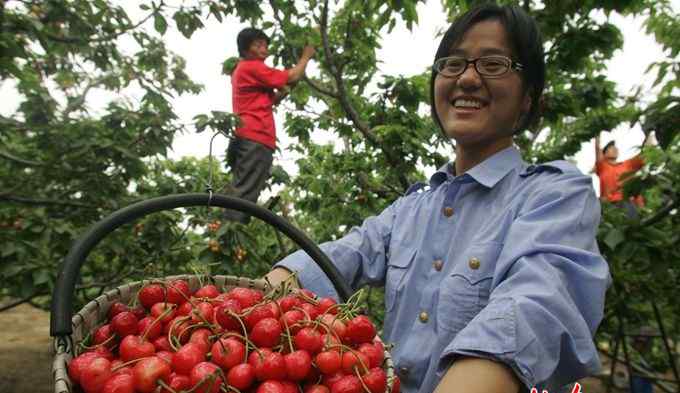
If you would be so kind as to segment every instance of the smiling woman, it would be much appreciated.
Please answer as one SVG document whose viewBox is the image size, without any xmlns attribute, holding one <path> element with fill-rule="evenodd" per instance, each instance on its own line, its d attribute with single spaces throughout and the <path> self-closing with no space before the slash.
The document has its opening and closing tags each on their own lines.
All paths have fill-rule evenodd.
<svg viewBox="0 0 680 393">
<path fill-rule="evenodd" d="M 441 42 L 431 71 L 431 113 L 445 135 L 456 142 L 455 162 L 449 162 L 432 175 L 428 185 L 418 183 L 376 217 L 370 217 L 344 237 L 321 246 L 354 289 L 367 284 L 385 287 L 386 306 L 383 337 L 394 344 L 392 354 L 403 392 L 466 392 L 527 392 L 532 388 L 553 390 L 599 370 L 599 359 L 591 337 L 603 317 L 604 295 L 610 279 L 608 267 L 599 252 L 595 236 L 600 216 L 599 204 L 590 179 L 564 160 L 535 165 L 526 164 L 513 144 L 513 135 L 535 120 L 546 74 L 541 39 L 536 23 L 520 7 L 485 4 L 466 13 L 451 25 Z M 303 252 L 285 257 L 269 275 L 274 284 L 296 270 L 301 284 L 319 294 L 332 295 L 331 285 Z"/>
</svg>

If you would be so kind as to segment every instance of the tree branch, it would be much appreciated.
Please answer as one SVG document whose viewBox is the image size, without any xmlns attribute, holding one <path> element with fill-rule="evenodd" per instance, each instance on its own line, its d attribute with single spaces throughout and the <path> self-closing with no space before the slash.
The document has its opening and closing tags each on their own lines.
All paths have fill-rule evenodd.
<svg viewBox="0 0 680 393">
<path fill-rule="evenodd" d="M 95 209 L 97 206 L 81 203 L 75 202 L 61 201 L 46 199 L 38 199 L 28 198 L 19 196 L 4 194 L 0 194 L 0 200 L 28 205 L 43 206 L 55 205 L 62 206 L 79 207 Z"/>
<path fill-rule="evenodd" d="M 335 92 L 327 89 L 319 85 L 311 79 L 306 75 L 303 78 L 304 81 L 309 84 L 311 88 L 317 91 L 322 94 L 329 96 L 333 98 L 339 99 L 339 95 Z"/>
<path fill-rule="evenodd" d="M 42 296 L 50 293 L 42 291 L 38 291 L 24 298 L 4 304 L 0 305 L 0 312 L 2 312 L 10 309 L 25 303 L 29 302 L 34 298 L 38 296 Z"/>
<path fill-rule="evenodd" d="M 399 162 L 394 153 L 377 138 L 372 132 L 368 125 L 363 121 L 350 101 L 342 79 L 341 71 L 336 66 L 330 48 L 327 29 L 328 25 L 328 0 L 325 0 L 322 10 L 320 29 L 325 56 L 327 60 L 330 71 L 335 80 L 338 98 L 342 107 L 347 114 L 349 119 L 364 137 L 372 144 L 381 147 L 388 161 L 391 165 L 396 166 Z M 399 171 L 398 176 L 399 181 L 404 189 L 408 189 L 409 185 L 408 180 L 404 174 Z"/>
<path fill-rule="evenodd" d="M 660 221 L 664 218 L 674 209 L 680 206 L 680 198 L 676 198 L 676 200 L 670 202 L 651 216 L 641 221 L 637 228 L 643 227 L 650 226 Z"/>
<path fill-rule="evenodd" d="M 54 35 L 49 33 L 45 33 L 45 37 L 53 41 L 69 44 L 78 44 L 93 43 L 111 41 L 127 33 L 132 30 L 136 29 L 150 19 L 156 12 L 160 10 L 161 3 L 159 6 L 155 7 L 151 13 L 137 23 L 126 27 L 122 30 L 116 33 L 107 36 L 89 39 L 80 37 L 62 37 Z"/>
<path fill-rule="evenodd" d="M 3 158 L 7 160 L 11 161 L 28 166 L 44 166 L 45 164 L 38 162 L 25 159 L 17 157 L 7 152 L 0 150 L 0 158 Z"/>
</svg>

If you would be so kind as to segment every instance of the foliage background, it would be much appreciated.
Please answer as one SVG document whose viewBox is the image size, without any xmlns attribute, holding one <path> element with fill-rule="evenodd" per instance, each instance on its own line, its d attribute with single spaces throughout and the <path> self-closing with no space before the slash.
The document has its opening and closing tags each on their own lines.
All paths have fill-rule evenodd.
<svg viewBox="0 0 680 393">
<path fill-rule="evenodd" d="M 182 123 L 170 101 L 174 96 L 200 94 L 203 88 L 188 77 L 183 57 L 169 49 L 164 35 L 171 24 L 189 39 L 209 20 L 236 16 L 242 21 L 263 27 L 273 39 L 270 49 L 277 65 L 289 66 L 305 42 L 316 44 L 319 69 L 293 89 L 283 129 L 298 141 L 294 147 L 301 157 L 295 176 L 277 166 L 273 180 L 280 188 L 278 203 L 272 207 L 319 242 L 333 239 L 398 198 L 411 183 L 427 178 L 422 168 L 439 166 L 447 160 L 451 145 L 442 139 L 428 114 L 428 74 L 380 76 L 377 72 L 377 49 L 399 20 L 410 27 L 418 23 L 417 0 L 267 1 L 231 0 L 139 1 L 144 17 L 133 20 L 122 6 L 108 0 L 38 1 L 0 0 L 0 82 L 14 82 L 21 99 L 16 112 L 0 119 L 0 310 L 25 302 L 47 308 L 61 260 L 79 234 L 116 209 L 158 195 L 203 191 L 213 171 L 212 185 L 224 184 L 230 179 L 218 162 L 203 158 L 168 159 L 168 149 L 180 133 L 231 131 L 236 121 L 229 113 L 215 111 L 197 115 L 191 125 Z M 630 331 L 654 318 L 653 305 L 659 308 L 669 337 L 677 342 L 679 331 L 678 275 L 680 144 L 679 138 L 680 17 L 669 1 L 607 0 L 543 2 L 526 0 L 519 3 L 539 21 L 546 40 L 548 79 L 541 124 L 516 138 L 526 160 L 532 162 L 572 157 L 586 140 L 622 124 L 640 124 L 646 132 L 654 131 L 660 144 L 643 150 L 647 164 L 627 187 L 628 193 L 642 192 L 648 202 L 639 220 L 627 220 L 620 211 L 605 206 L 598 240 L 615 277 L 598 341 L 604 349 L 610 348 L 623 320 Z M 155 214 L 117 231 L 95 250 L 82 272 L 78 293 L 79 304 L 120 282 L 147 276 L 198 270 L 252 276 L 264 274 L 272 262 L 289 253 L 295 246 L 259 221 L 248 226 L 216 225 L 220 213 L 217 209 L 199 208 Z M 648 72 L 656 76 L 655 86 L 642 87 L 629 95 L 618 94 L 603 65 L 624 42 L 620 30 L 605 17 L 612 14 L 637 15 L 664 50 L 665 58 L 652 59 Z M 114 97 L 100 110 L 93 110 L 88 97 L 93 88 L 107 90 Z M 460 0 L 441 1 L 451 18 L 476 2 Z M 312 133 L 324 129 L 338 142 L 333 145 L 315 143 Z M 381 319 L 380 292 L 372 292 L 370 310 Z M 661 345 L 652 350 L 657 366 L 666 367 Z M 652 104 L 638 99 L 652 88 L 658 91 Z M 234 65 L 234 58 L 225 60 L 225 73 Z"/>
</svg>

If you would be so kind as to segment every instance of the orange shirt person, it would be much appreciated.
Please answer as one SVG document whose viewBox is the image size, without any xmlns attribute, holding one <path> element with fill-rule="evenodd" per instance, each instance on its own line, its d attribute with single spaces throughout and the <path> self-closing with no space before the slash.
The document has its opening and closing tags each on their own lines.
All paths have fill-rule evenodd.
<svg viewBox="0 0 680 393">
<path fill-rule="evenodd" d="M 618 203 L 624 200 L 622 185 L 633 173 L 641 168 L 645 164 L 642 158 L 639 154 L 632 158 L 621 162 L 617 162 L 618 156 L 618 150 L 614 141 L 607 143 L 603 149 L 600 149 L 599 135 L 595 140 L 596 158 L 595 171 L 600 180 L 600 196 L 601 200 L 612 203 Z M 631 198 L 631 202 L 640 207 L 644 205 L 644 199 L 639 195 Z"/>
</svg>

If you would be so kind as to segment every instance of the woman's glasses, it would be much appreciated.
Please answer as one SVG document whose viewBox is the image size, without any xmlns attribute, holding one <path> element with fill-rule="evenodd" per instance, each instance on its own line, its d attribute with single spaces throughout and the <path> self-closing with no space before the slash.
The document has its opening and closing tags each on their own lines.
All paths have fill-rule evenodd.
<svg viewBox="0 0 680 393">
<path fill-rule="evenodd" d="M 514 62 L 509 58 L 504 56 L 484 56 L 469 60 L 463 57 L 457 56 L 449 56 L 437 60 L 433 66 L 434 71 L 445 77 L 457 77 L 463 74 L 467 68 L 469 64 L 473 64 L 477 73 L 485 77 L 501 77 L 512 69 L 520 71 L 524 68 L 520 63 Z"/>
</svg>

